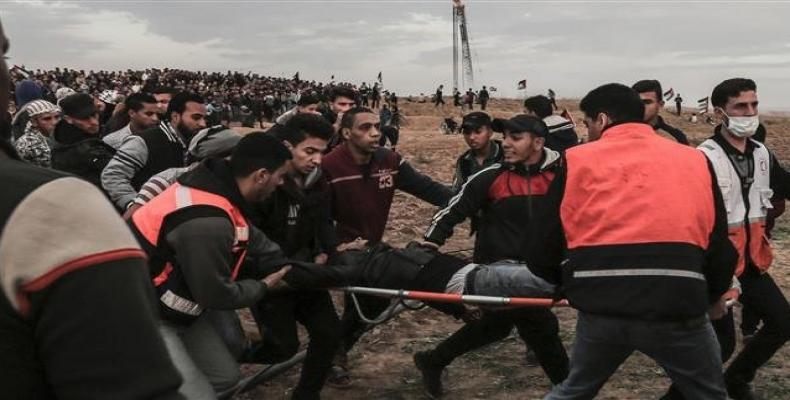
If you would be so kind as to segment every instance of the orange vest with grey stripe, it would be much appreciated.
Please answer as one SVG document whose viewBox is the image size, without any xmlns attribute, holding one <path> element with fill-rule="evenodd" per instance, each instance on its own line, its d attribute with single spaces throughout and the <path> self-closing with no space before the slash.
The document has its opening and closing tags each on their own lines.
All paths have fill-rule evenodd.
<svg viewBox="0 0 790 400">
<path fill-rule="evenodd" d="M 180 267 L 176 262 L 177 256 L 170 251 L 165 238 L 168 228 L 172 229 L 177 215 L 186 210 L 198 207 L 213 207 L 223 211 L 235 227 L 235 237 L 232 251 L 234 258 L 231 280 L 235 279 L 245 258 L 249 233 L 249 225 L 241 210 L 223 196 L 175 183 L 132 215 L 131 226 L 150 258 L 149 264 L 151 276 L 164 312 L 177 319 L 187 322 L 199 316 L 204 308 L 195 302 L 181 274 Z"/>
<path fill-rule="evenodd" d="M 771 162 L 769 153 L 766 147 L 757 141 L 752 141 L 755 146 L 753 157 L 754 165 L 752 179 L 747 191 L 743 190 L 742 180 L 725 151 L 719 144 L 712 139 L 708 139 L 698 147 L 708 158 L 714 167 L 727 212 L 729 237 L 738 252 L 739 258 L 735 274 L 739 277 L 745 269 L 747 254 L 750 263 L 763 272 L 768 270 L 773 260 L 773 254 L 765 230 L 767 213 L 773 206 L 770 200 L 773 194 L 770 185 L 770 168 Z"/>
<path fill-rule="evenodd" d="M 704 257 L 715 223 L 715 212 L 712 177 L 704 155 L 698 151 L 660 137 L 645 123 L 625 123 L 605 130 L 601 140 L 566 150 L 567 175 L 560 213 L 568 250 L 568 260 L 563 270 L 566 295 L 575 308 L 586 312 L 654 320 L 673 320 L 703 316 L 708 306 L 707 284 L 703 273 Z"/>
</svg>

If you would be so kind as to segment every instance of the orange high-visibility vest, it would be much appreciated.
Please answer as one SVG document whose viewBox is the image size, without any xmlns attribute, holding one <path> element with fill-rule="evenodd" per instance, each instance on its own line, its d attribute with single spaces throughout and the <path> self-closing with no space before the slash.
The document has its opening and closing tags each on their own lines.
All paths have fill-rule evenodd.
<svg viewBox="0 0 790 400">
<path fill-rule="evenodd" d="M 249 232 L 249 225 L 242 212 L 225 197 L 175 183 L 133 214 L 131 221 L 133 229 L 141 241 L 144 249 L 149 253 L 150 260 L 151 275 L 162 303 L 170 309 L 194 317 L 202 313 L 203 308 L 192 299 L 184 283 L 174 284 L 169 280 L 177 266 L 175 255 L 171 255 L 164 249 L 165 241 L 163 229 L 169 217 L 175 213 L 190 207 L 203 206 L 217 207 L 225 212 L 235 228 L 235 235 L 232 252 L 234 256 L 234 262 L 230 277 L 232 280 L 236 278 L 246 255 Z"/>
</svg>

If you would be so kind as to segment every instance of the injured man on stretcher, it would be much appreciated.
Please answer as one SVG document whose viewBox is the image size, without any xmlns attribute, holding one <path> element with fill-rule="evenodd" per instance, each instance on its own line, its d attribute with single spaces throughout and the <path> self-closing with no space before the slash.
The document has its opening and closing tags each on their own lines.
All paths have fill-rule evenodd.
<svg viewBox="0 0 790 400">
<path fill-rule="evenodd" d="M 475 264 L 450 255 L 441 253 L 435 249 L 415 242 L 410 243 L 403 249 L 394 248 L 382 243 L 368 246 L 365 240 L 339 246 L 342 261 L 336 265 L 321 265 L 309 263 L 293 263 L 291 268 L 282 278 L 283 286 L 298 290 L 321 289 L 348 286 L 361 286 L 388 289 L 398 289 L 481 296 L 555 298 L 557 286 L 532 272 L 525 264 L 513 261 L 501 261 L 490 264 Z M 466 310 L 461 304 L 426 303 L 437 310 L 459 317 L 463 316 Z"/>
</svg>

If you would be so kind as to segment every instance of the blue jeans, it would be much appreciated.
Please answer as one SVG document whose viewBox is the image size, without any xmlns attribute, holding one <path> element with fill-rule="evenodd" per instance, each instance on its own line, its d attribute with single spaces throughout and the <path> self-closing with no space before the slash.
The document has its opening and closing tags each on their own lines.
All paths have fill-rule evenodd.
<svg viewBox="0 0 790 400">
<path fill-rule="evenodd" d="M 680 392 L 688 399 L 708 399 L 725 400 L 727 396 L 724 383 L 719 345 L 710 322 L 706 316 L 680 322 L 648 321 L 603 316 L 579 311 L 578 315 L 576 336 L 573 346 L 569 377 L 549 393 L 543 400 L 592 399 L 617 368 L 635 351 L 639 351 L 653 359 L 664 369 Z"/>
<path fill-rule="evenodd" d="M 535 297 L 544 298 L 553 297 L 555 290 L 555 286 L 534 274 L 523 264 L 512 261 L 501 261 L 490 264 L 480 265 L 472 272 L 474 274 L 471 280 L 472 287 L 467 287 L 465 294 L 488 296 L 517 297 Z"/>
</svg>

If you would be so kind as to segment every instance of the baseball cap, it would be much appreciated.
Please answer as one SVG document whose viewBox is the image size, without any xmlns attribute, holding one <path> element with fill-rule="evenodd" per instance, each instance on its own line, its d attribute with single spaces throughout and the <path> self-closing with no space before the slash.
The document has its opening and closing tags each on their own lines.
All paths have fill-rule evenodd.
<svg viewBox="0 0 790 400">
<path fill-rule="evenodd" d="M 487 114 L 483 112 L 471 112 L 463 117 L 461 125 L 461 130 L 464 131 L 476 130 L 484 126 L 492 126 L 492 121 L 491 117 Z"/>
<path fill-rule="evenodd" d="M 95 105 L 93 97 L 91 95 L 83 93 L 77 93 L 68 96 L 60 100 L 59 104 L 63 114 L 78 119 L 86 119 L 92 117 L 98 112 Z"/>
<path fill-rule="evenodd" d="M 503 132 L 508 131 L 512 133 L 519 133 L 528 132 L 540 137 L 548 137 L 548 129 L 545 123 L 539 118 L 523 114 L 519 114 L 509 119 L 502 119 L 498 118 L 493 121 L 492 126 L 493 130 L 497 132 Z"/>
</svg>

